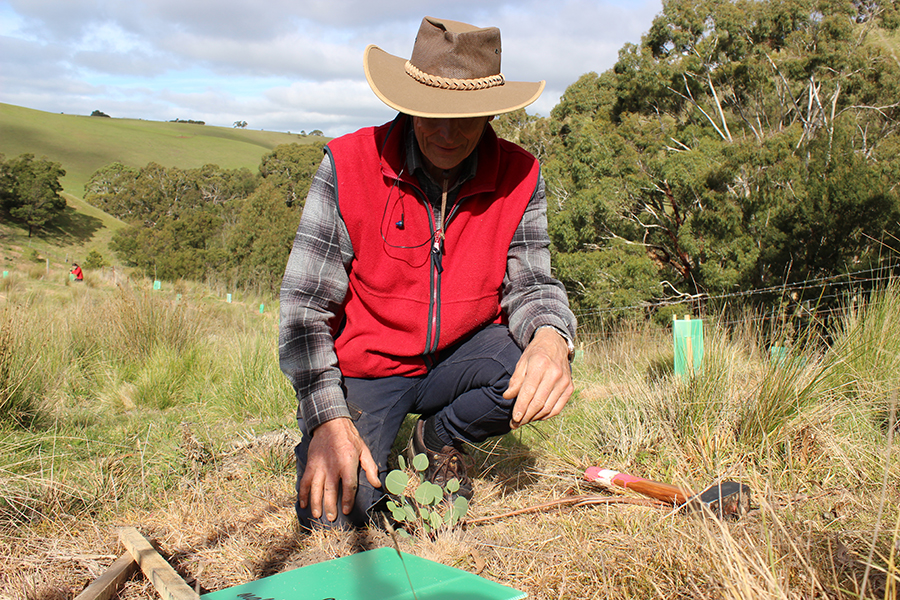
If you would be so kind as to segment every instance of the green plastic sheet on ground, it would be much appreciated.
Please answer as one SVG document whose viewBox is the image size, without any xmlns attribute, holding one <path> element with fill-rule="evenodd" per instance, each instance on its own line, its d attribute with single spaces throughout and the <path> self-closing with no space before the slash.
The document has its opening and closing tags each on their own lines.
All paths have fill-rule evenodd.
<svg viewBox="0 0 900 600">
<path fill-rule="evenodd" d="M 527 594 L 462 570 L 404 553 L 402 562 L 394 548 L 380 548 L 296 569 L 201 596 L 203 600 L 412 600 L 413 596 L 404 566 L 404 561 L 418 600 L 515 600 L 526 598 Z"/>
</svg>

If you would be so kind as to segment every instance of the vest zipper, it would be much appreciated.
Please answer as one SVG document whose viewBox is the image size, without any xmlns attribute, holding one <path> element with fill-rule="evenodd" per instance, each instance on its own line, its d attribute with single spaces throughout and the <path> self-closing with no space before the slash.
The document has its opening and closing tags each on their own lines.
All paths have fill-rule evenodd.
<svg viewBox="0 0 900 600">
<path fill-rule="evenodd" d="M 443 271 L 442 260 L 444 249 L 445 228 L 447 221 L 446 207 L 449 183 L 449 171 L 444 170 L 443 176 L 440 223 L 432 216 L 434 235 L 434 239 L 431 250 L 431 296 L 429 308 L 429 318 L 426 354 L 430 355 L 437 351 L 440 336 L 441 276 Z"/>
<path fill-rule="evenodd" d="M 441 214 L 441 223 L 436 219 L 430 203 L 425 197 L 424 202 L 431 216 L 430 225 L 434 239 L 431 249 L 430 291 L 429 309 L 425 352 L 423 357 L 427 369 L 432 369 L 436 362 L 432 356 L 437 352 L 440 338 L 441 280 L 443 269 L 442 260 L 445 248 L 444 242 L 446 228 L 462 202 L 463 197 L 457 197 L 456 201 L 447 215 L 446 208 L 449 185 L 449 171 L 444 171 L 444 176 L 442 184 Z"/>
</svg>

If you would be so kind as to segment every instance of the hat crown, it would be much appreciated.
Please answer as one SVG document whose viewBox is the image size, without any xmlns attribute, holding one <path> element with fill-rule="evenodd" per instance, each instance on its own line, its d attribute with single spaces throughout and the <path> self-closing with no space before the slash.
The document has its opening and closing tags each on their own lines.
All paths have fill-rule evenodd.
<svg viewBox="0 0 900 600">
<path fill-rule="evenodd" d="M 425 17 L 420 27 L 409 62 L 424 73 L 452 79 L 477 79 L 500 74 L 501 45 L 499 29 L 495 27 L 478 28 L 462 23 Z"/>
</svg>

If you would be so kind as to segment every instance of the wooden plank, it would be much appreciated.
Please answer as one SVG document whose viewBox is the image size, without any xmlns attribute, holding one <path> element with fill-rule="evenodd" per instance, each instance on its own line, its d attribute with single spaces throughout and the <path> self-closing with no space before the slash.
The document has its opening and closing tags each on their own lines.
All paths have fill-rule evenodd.
<svg viewBox="0 0 900 600">
<path fill-rule="evenodd" d="M 78 595 L 74 600 L 108 600 L 114 596 L 121 585 L 133 575 L 137 569 L 138 565 L 130 554 L 126 553 L 120 557 L 97 579 L 93 582 Z"/>
<path fill-rule="evenodd" d="M 156 551 L 147 539 L 136 529 L 132 527 L 126 527 L 119 530 L 119 536 L 121 541 L 145 575 L 152 583 L 163 600 L 199 600 L 200 596 L 183 580 L 169 563 Z"/>
</svg>

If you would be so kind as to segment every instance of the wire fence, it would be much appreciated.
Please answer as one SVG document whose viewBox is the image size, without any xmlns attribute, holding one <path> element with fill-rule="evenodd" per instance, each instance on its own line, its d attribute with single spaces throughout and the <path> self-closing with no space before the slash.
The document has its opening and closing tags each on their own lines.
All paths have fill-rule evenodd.
<svg viewBox="0 0 900 600">
<path fill-rule="evenodd" d="M 649 314 L 665 309 L 683 309 L 696 318 L 716 318 L 718 323 L 727 326 L 745 324 L 750 320 L 761 322 L 779 320 L 814 319 L 825 324 L 855 304 L 864 300 L 867 294 L 874 290 L 883 289 L 898 279 L 900 264 L 892 264 L 826 277 L 822 277 L 772 286 L 719 294 L 700 293 L 694 294 L 680 293 L 672 296 L 629 306 L 601 307 L 574 311 L 580 323 L 611 322 L 624 315 Z"/>
</svg>

